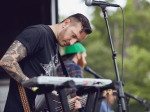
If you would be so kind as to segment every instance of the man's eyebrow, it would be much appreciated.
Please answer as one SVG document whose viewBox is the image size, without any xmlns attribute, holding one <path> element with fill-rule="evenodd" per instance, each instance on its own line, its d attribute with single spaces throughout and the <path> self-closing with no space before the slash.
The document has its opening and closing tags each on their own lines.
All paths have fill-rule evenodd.
<svg viewBox="0 0 150 112">
<path fill-rule="evenodd" d="M 75 32 L 73 31 L 72 30 L 73 36 L 75 36 L 77 39 L 77 36 Z"/>
<path fill-rule="evenodd" d="M 84 30 L 82 29 L 78 32 L 81 34 Z M 77 41 L 78 40 L 77 42 L 81 42 L 80 40 L 81 39 L 77 37 Z"/>
<path fill-rule="evenodd" d="M 73 31 L 73 35 L 76 36 L 77 40 L 77 42 L 80 42 L 78 37 Z"/>
</svg>

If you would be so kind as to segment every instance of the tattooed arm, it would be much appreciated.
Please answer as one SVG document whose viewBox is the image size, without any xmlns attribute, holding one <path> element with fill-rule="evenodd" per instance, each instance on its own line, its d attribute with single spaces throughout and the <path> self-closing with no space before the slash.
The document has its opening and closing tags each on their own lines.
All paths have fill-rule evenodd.
<svg viewBox="0 0 150 112">
<path fill-rule="evenodd" d="M 21 60 L 27 56 L 27 50 L 25 46 L 20 42 L 17 40 L 15 40 L 6 52 L 0 61 L 0 67 L 1 65 L 3 69 L 13 78 L 18 82 L 21 83 L 21 82 L 26 80 L 29 79 L 22 71 L 18 63 Z"/>
</svg>

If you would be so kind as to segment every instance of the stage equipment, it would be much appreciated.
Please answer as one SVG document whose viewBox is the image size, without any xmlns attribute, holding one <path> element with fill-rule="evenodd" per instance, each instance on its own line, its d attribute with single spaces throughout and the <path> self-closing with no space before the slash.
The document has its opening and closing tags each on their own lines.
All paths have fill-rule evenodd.
<svg viewBox="0 0 150 112">
<path fill-rule="evenodd" d="M 49 112 L 56 112 L 54 100 L 53 102 L 53 94 L 51 94 L 53 90 L 56 90 L 58 92 L 61 105 L 63 112 L 69 112 L 70 110 L 70 108 L 67 101 L 67 95 L 65 91 L 68 88 L 76 88 L 78 89 L 78 93 L 84 95 L 84 94 L 88 95 L 86 103 L 85 111 L 88 112 L 97 112 L 98 108 L 99 109 L 101 102 L 103 99 L 103 97 L 101 95 L 102 91 L 108 88 L 110 88 L 109 83 L 111 86 L 112 82 L 110 79 L 98 79 L 84 78 L 80 78 L 62 77 L 56 77 L 44 76 L 40 76 L 38 77 L 30 78 L 29 80 L 22 82 L 22 85 L 25 87 L 36 87 L 40 88 L 36 90 L 36 93 L 39 95 L 44 94 L 47 106 Z"/>
</svg>

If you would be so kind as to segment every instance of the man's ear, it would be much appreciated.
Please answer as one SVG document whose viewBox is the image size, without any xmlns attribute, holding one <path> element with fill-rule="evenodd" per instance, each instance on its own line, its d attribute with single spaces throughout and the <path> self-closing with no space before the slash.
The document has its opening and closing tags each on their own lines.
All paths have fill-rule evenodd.
<svg viewBox="0 0 150 112">
<path fill-rule="evenodd" d="M 70 19 L 66 19 L 63 23 L 63 28 L 64 28 L 70 24 Z"/>
</svg>

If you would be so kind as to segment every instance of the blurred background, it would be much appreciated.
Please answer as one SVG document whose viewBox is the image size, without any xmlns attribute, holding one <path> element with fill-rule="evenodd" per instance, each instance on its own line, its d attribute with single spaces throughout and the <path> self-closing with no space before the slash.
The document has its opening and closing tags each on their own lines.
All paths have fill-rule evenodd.
<svg viewBox="0 0 150 112">
<path fill-rule="evenodd" d="M 0 59 L 13 41 L 16 36 L 26 27 L 30 25 L 39 24 L 54 24 L 59 22 L 65 18 L 70 15 L 78 12 L 83 14 L 88 17 L 92 25 L 93 33 L 88 36 L 89 37 L 82 42 L 87 50 L 87 65 L 100 75 L 107 79 L 111 79 L 116 82 L 116 76 L 113 62 L 112 57 L 112 53 L 110 47 L 106 26 L 100 7 L 92 6 L 89 7 L 85 5 L 85 0 L 36 0 L 1 0 L 0 5 Z M 150 0 L 105 0 L 108 2 L 119 4 L 123 8 L 124 14 L 124 22 L 125 26 L 124 33 L 124 50 L 122 50 L 123 30 L 123 19 L 121 9 L 112 7 L 107 9 L 108 18 L 114 49 L 117 53 L 117 61 L 119 73 L 121 79 L 124 83 L 124 91 L 136 96 L 147 101 L 148 105 L 150 101 L 150 52 Z M 5 104 L 6 98 L 8 92 L 9 80 L 9 75 L 0 67 L 0 112 L 2 112 Z M 146 107 L 141 104 L 134 99 L 130 99 L 129 103 L 131 112 L 145 112 Z M 87 77 L 92 78 L 94 77 L 90 74 L 85 71 L 84 76 Z M 122 56 L 123 58 L 123 70 L 122 67 Z M 61 53 L 63 53 L 63 49 L 61 47 Z M 114 108 L 118 109 L 116 106 Z"/>
</svg>

